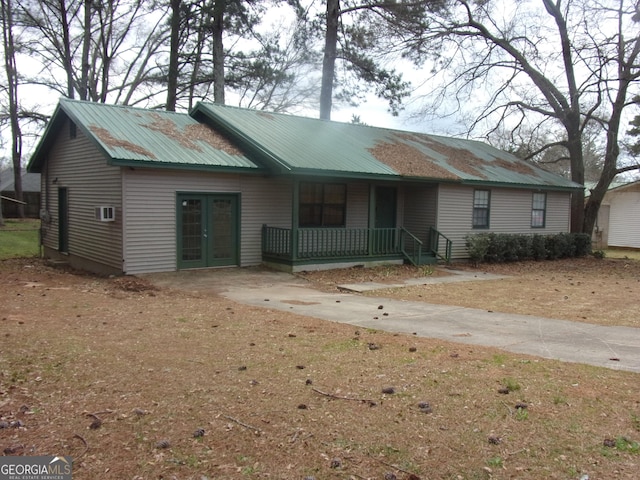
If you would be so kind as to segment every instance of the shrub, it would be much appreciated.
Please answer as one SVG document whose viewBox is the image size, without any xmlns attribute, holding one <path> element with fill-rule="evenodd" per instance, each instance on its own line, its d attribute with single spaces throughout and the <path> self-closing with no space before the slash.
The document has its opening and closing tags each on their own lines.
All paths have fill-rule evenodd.
<svg viewBox="0 0 640 480">
<path fill-rule="evenodd" d="M 547 259 L 551 260 L 555 260 L 561 258 L 562 254 L 562 247 L 560 239 L 554 235 L 545 236 L 545 247 L 547 254 Z"/>
<path fill-rule="evenodd" d="M 588 234 L 578 234 L 562 233 L 550 235 L 539 235 L 482 233 L 466 235 L 465 240 L 470 258 L 475 264 L 482 262 L 507 262 L 531 259 L 537 260 L 566 258 L 586 255 L 591 252 L 591 240 Z"/>
<path fill-rule="evenodd" d="M 547 252 L 546 247 L 545 236 L 539 234 L 535 234 L 532 238 L 532 255 L 535 260 L 547 260 Z"/>
<path fill-rule="evenodd" d="M 489 234 L 483 234 L 467 235 L 465 238 L 466 247 L 467 247 L 469 255 L 471 261 L 476 264 L 481 262 L 485 260 L 487 253 L 490 241 Z"/>
<path fill-rule="evenodd" d="M 503 261 L 504 259 L 505 244 L 506 244 L 505 236 L 499 234 L 491 233 L 488 234 L 489 240 L 488 248 L 485 257 L 484 261 L 494 263 L 498 263 Z"/>
<path fill-rule="evenodd" d="M 518 244 L 518 255 L 520 260 L 527 260 L 533 258 L 533 237 L 529 235 L 519 235 L 515 237 Z"/>
<path fill-rule="evenodd" d="M 582 257 L 588 255 L 592 252 L 592 242 L 591 235 L 584 233 L 572 233 L 573 238 L 573 242 L 575 246 L 575 253 L 574 253 L 576 257 Z"/>
</svg>

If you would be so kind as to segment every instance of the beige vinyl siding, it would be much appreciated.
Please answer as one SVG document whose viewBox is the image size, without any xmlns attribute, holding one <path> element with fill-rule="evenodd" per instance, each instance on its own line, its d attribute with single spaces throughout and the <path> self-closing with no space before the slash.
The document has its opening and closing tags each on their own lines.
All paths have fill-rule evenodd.
<svg viewBox="0 0 640 480">
<path fill-rule="evenodd" d="M 354 182 L 347 185 L 347 197 L 346 228 L 368 228 L 369 224 L 369 195 L 370 187 L 368 183 L 358 182 Z"/>
<path fill-rule="evenodd" d="M 613 192 L 610 196 L 610 211 L 608 241 L 609 246 L 637 248 L 640 248 L 640 191 L 629 190 L 617 193 Z"/>
<path fill-rule="evenodd" d="M 477 187 L 482 189 L 491 191 L 490 204 L 490 229 L 472 229 L 473 196 L 474 188 L 466 186 L 442 185 L 439 187 L 438 204 L 438 223 L 436 228 L 453 242 L 452 255 L 453 259 L 467 258 L 465 242 L 466 235 L 470 234 L 488 232 L 522 234 L 550 234 L 568 231 L 570 222 L 570 193 L 551 191 L 547 193 L 546 216 L 546 228 L 531 228 L 532 197 L 534 190 Z"/>
<path fill-rule="evenodd" d="M 240 261 L 242 266 L 256 265 L 261 262 L 261 228 L 264 223 L 272 226 L 287 227 L 291 226 L 291 182 L 284 179 L 275 179 L 249 175 L 138 169 L 126 171 L 124 193 L 126 208 L 124 219 L 127 244 L 125 252 L 125 271 L 130 274 L 177 270 L 176 198 L 178 193 L 238 193 L 240 213 Z"/>
<path fill-rule="evenodd" d="M 240 202 L 241 210 L 241 262 L 242 266 L 257 265 L 262 262 L 262 228 L 264 224 L 275 227 L 290 228 L 292 219 L 293 182 L 289 179 L 283 178 L 264 178 L 260 176 L 251 176 L 243 175 L 241 179 L 241 188 L 242 194 Z"/>
<path fill-rule="evenodd" d="M 68 209 L 69 239 L 68 252 L 70 256 L 79 257 L 120 269 L 122 261 L 122 219 L 121 196 L 121 168 L 107 165 L 105 158 L 88 138 L 78 128 L 76 139 L 71 139 L 69 135 L 69 123 L 67 122 L 60 131 L 59 136 L 50 152 L 47 167 L 42 176 L 42 207 L 48 210 L 52 223 L 45 224 L 44 245 L 54 250 L 58 250 L 58 189 L 66 186 L 68 193 Z M 115 222 L 101 222 L 95 219 L 95 210 L 97 206 L 115 206 Z"/>
<path fill-rule="evenodd" d="M 547 193 L 547 210 L 546 225 L 543 232 L 550 234 L 570 231 L 570 226 L 571 194 L 563 192 L 556 192 L 552 191 Z M 530 229 L 535 233 L 535 231 L 540 229 Z"/>
<path fill-rule="evenodd" d="M 410 186 L 405 189 L 404 227 L 410 232 L 422 241 L 424 246 L 427 247 L 429 238 L 429 227 L 435 227 L 437 214 L 437 186 Z"/>
</svg>

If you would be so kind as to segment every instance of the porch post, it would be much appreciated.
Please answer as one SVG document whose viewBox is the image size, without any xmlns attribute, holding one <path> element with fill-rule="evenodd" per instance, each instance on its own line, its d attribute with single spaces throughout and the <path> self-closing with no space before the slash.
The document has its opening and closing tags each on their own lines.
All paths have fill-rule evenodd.
<svg viewBox="0 0 640 480">
<path fill-rule="evenodd" d="M 292 200 L 291 234 L 290 238 L 291 246 L 290 244 L 291 259 L 293 263 L 297 260 L 298 246 L 298 238 L 299 216 L 299 183 L 300 183 L 298 179 L 294 179 L 293 183 Z"/>
<path fill-rule="evenodd" d="M 369 204 L 368 227 L 368 232 L 367 255 L 371 256 L 373 251 L 374 238 L 375 234 L 373 229 L 375 228 L 375 185 L 371 184 L 369 186 Z"/>
</svg>

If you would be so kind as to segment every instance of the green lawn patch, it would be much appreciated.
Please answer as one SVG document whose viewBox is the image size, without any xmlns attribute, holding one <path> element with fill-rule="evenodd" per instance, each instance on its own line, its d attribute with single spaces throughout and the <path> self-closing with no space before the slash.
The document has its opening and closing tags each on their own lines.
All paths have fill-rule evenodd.
<svg viewBox="0 0 640 480">
<path fill-rule="evenodd" d="M 4 219 L 5 225 L 0 228 L 0 260 L 9 258 L 28 257 L 39 255 L 39 230 L 40 221 L 32 219 Z"/>
</svg>

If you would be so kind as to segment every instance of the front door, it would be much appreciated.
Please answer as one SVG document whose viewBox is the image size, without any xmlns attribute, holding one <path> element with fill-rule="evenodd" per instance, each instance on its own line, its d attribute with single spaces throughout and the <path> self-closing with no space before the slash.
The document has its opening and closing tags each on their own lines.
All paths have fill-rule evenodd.
<svg viewBox="0 0 640 480">
<path fill-rule="evenodd" d="M 397 189 L 394 187 L 386 187 L 378 186 L 375 188 L 374 219 L 374 224 L 375 232 L 373 242 L 372 251 L 376 254 L 386 254 L 395 252 L 398 244 L 396 227 Z"/>
<path fill-rule="evenodd" d="M 178 269 L 238 265 L 238 199 L 236 195 L 224 194 L 178 194 Z"/>
<path fill-rule="evenodd" d="M 397 195 L 397 189 L 394 187 L 381 187 L 379 186 L 375 188 L 375 228 L 396 228 L 396 209 L 397 203 L 396 199 Z"/>
</svg>

